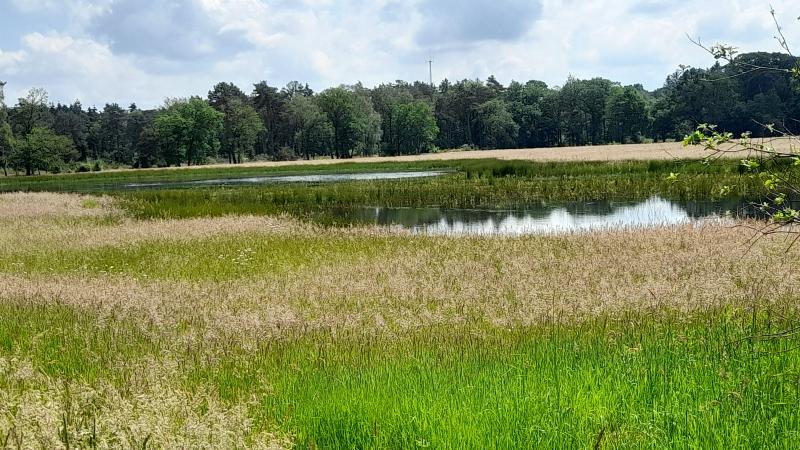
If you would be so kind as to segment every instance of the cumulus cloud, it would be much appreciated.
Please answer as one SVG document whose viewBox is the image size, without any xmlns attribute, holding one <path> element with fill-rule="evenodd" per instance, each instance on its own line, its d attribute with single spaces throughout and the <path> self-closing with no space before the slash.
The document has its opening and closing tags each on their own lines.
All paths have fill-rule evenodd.
<svg viewBox="0 0 800 450">
<path fill-rule="evenodd" d="M 9 91 L 21 96 L 23 91 L 29 87 L 45 87 L 59 94 L 57 100 L 67 101 L 77 98 L 105 98 L 112 99 L 119 96 L 119 86 L 124 86 L 132 91 L 144 92 L 141 85 L 145 80 L 142 73 L 132 64 L 114 55 L 108 47 L 93 41 L 64 35 L 33 33 L 23 37 L 23 48 L 16 52 L 9 67 L 0 65 L 1 72 L 13 74 Z M 25 80 L 28 86 L 13 82 L 20 79 Z"/>
<path fill-rule="evenodd" d="M 627 83 L 641 82 L 650 89 L 657 88 L 679 64 L 709 66 L 712 58 L 689 42 L 686 33 L 710 43 L 725 42 L 741 47 L 742 51 L 777 50 L 768 5 L 748 0 L 728 0 L 724 6 L 715 0 L 494 0 L 127 0 L 8 0 L 13 11 L 0 17 L 0 78 L 9 82 L 6 92 L 9 99 L 33 86 L 46 87 L 55 101 L 70 101 L 77 97 L 89 104 L 135 101 L 143 107 L 156 106 L 167 96 L 203 95 L 218 81 L 232 81 L 248 91 L 251 83 L 264 79 L 277 86 L 294 79 L 310 83 L 316 89 L 360 81 L 369 85 L 401 79 L 412 80 L 427 79 L 427 57 L 433 53 L 435 79 L 485 78 L 494 73 L 500 81 L 539 79 L 552 85 L 562 83 L 569 74 L 583 78 L 601 76 Z M 772 0 L 790 41 L 800 46 L 800 6 L 793 0 Z"/>
<path fill-rule="evenodd" d="M 202 92 L 206 85 L 204 80 L 184 75 L 149 73 L 141 69 L 133 59 L 122 55 L 117 55 L 105 44 L 86 38 L 78 38 L 56 33 L 31 33 L 22 38 L 22 48 L 10 54 L 8 59 L 5 52 L 0 52 L 0 79 L 7 79 L 9 83 L 6 89 L 7 101 L 21 97 L 29 87 L 45 87 L 51 94 L 50 99 L 55 102 L 69 102 L 79 99 L 85 104 L 94 104 L 101 106 L 107 102 L 131 103 L 135 102 L 152 106 L 160 105 L 171 92 L 181 92 L 181 85 L 190 92 Z"/>
<path fill-rule="evenodd" d="M 5 52 L 0 49 L 0 72 L 7 73 L 12 73 L 17 72 L 25 59 L 26 54 L 22 51 L 17 51 Z"/>
<path fill-rule="evenodd" d="M 420 44 L 431 47 L 437 47 L 453 43 L 461 45 L 487 40 L 508 41 L 517 39 L 525 35 L 530 29 L 534 20 L 538 18 L 541 12 L 541 6 L 537 0 L 424 0 L 419 6 L 419 11 L 425 18 L 424 24 L 421 28 L 417 37 Z"/>
<path fill-rule="evenodd" d="M 247 49 L 247 42 L 236 33 L 228 33 L 207 12 L 203 7 L 203 3 L 195 0 L 117 0 L 107 11 L 93 20 L 88 30 L 91 34 L 106 40 L 116 53 L 163 58 L 169 60 L 194 60 L 233 53 Z"/>
<path fill-rule="evenodd" d="M 105 13 L 115 0 L 10 0 L 11 6 L 21 13 L 32 14 L 38 13 L 43 14 L 59 15 L 66 22 L 64 26 L 76 29 L 84 25 L 100 14 Z"/>
</svg>

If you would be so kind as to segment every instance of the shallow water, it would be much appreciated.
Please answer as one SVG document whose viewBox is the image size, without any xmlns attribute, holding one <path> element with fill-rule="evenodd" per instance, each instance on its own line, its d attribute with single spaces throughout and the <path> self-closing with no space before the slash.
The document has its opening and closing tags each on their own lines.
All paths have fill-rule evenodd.
<svg viewBox="0 0 800 450">
<path fill-rule="evenodd" d="M 737 200 L 721 202 L 674 202 L 655 197 L 641 202 L 605 202 L 554 204 L 544 204 L 517 210 L 496 211 L 428 208 L 358 208 L 333 212 L 335 216 L 347 222 L 399 227 L 420 234 L 443 235 L 512 235 L 551 234 L 623 229 L 655 228 L 713 221 L 728 221 L 735 217 L 751 217 L 757 215 L 754 208 L 747 202 Z"/>
<path fill-rule="evenodd" d="M 234 186 L 292 183 L 326 183 L 344 181 L 361 181 L 392 180 L 435 177 L 445 175 L 445 171 L 415 171 L 413 172 L 387 172 L 340 174 L 320 174 L 298 175 L 253 177 L 241 178 L 227 178 L 192 181 L 170 182 L 138 183 L 127 184 L 122 187 L 130 189 L 195 187 L 202 186 L 208 187 L 219 186 Z"/>
</svg>

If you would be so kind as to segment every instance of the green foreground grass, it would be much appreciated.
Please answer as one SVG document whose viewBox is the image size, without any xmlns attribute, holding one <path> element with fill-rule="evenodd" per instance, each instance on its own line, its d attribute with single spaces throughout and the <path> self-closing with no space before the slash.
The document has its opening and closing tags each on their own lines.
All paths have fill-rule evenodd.
<svg viewBox="0 0 800 450">
<path fill-rule="evenodd" d="M 423 330 L 394 338 L 318 333 L 266 343 L 255 350 L 230 347 L 215 351 L 200 347 L 177 353 L 180 371 L 169 380 L 179 390 L 211 389 L 225 404 L 247 403 L 254 425 L 252 434 L 264 429 L 288 433 L 298 448 L 753 448 L 797 448 L 800 436 L 800 353 L 788 350 L 797 343 L 790 340 L 766 342 L 739 341 L 752 333 L 753 320 L 727 311 L 712 311 L 690 319 L 674 317 L 668 313 L 597 320 L 579 325 L 555 324 L 512 330 L 473 327 Z M 15 355 L 30 360 L 39 371 L 63 384 L 95 384 L 104 379 L 124 390 L 135 361 L 176 353 L 172 342 L 152 340 L 123 322 L 96 322 L 90 316 L 59 306 L 36 307 L 8 304 L 0 307 L 0 357 Z M 73 412 L 63 418 L 63 441 L 75 446 L 90 446 L 92 412 L 98 406 L 65 395 L 56 406 Z M 0 390 L 13 388 L 14 377 L 0 369 Z M 766 324 L 766 315 L 758 317 L 758 325 Z"/>
</svg>

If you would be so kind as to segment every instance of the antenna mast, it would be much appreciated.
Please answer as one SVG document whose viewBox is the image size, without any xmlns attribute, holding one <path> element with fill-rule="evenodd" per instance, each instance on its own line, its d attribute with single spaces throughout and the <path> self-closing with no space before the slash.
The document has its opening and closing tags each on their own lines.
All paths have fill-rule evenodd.
<svg viewBox="0 0 800 450">
<path fill-rule="evenodd" d="M 432 89 L 434 87 L 433 83 L 432 70 L 433 59 L 431 54 L 429 52 L 429 60 L 427 61 L 429 66 L 429 82 Z"/>
</svg>

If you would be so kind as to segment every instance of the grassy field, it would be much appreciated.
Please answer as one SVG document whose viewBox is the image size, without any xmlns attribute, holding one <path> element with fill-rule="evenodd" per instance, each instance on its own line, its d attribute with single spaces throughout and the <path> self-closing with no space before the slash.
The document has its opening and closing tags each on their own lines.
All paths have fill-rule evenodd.
<svg viewBox="0 0 800 450">
<path fill-rule="evenodd" d="M 747 251 L 752 232 L 745 227 L 691 226 L 668 229 L 514 238 L 417 236 L 370 227 L 325 228 L 285 215 L 220 215 L 214 210 L 159 215 L 183 217 L 141 220 L 131 215 L 127 199 L 46 193 L 0 194 L 0 447 L 25 448 L 532 448 L 798 448 L 800 419 L 800 343 L 794 334 L 774 339 L 776 334 L 795 327 L 799 318 L 798 248 L 787 251 L 786 239 L 761 239 Z M 332 192 L 355 188 L 341 183 Z M 463 180 L 496 178 L 465 175 Z"/>
</svg>

